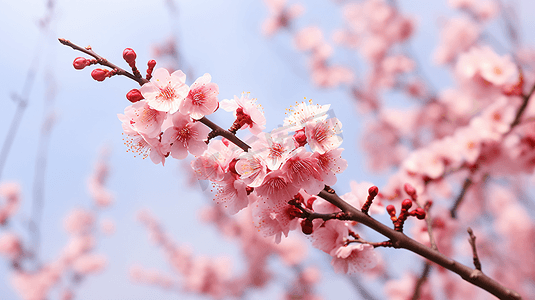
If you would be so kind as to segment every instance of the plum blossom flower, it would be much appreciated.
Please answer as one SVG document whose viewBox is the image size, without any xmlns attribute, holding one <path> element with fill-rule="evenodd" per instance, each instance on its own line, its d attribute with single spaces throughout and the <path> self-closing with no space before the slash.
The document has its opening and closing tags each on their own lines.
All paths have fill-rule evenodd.
<svg viewBox="0 0 535 300">
<path fill-rule="evenodd" d="M 21 255 L 22 253 L 22 247 L 20 239 L 17 235 L 9 232 L 5 232 L 7 233 L 3 233 L 0 237 L 0 254 L 4 255 L 11 259 L 15 259 Z"/>
<path fill-rule="evenodd" d="M 209 143 L 208 148 L 202 155 L 196 158 L 191 162 L 191 166 L 197 178 L 201 180 L 220 181 L 222 180 L 226 173 L 230 162 L 240 154 L 243 150 L 231 143 L 227 145 L 222 140 L 214 140 Z"/>
<path fill-rule="evenodd" d="M 271 203 L 281 202 L 286 203 L 293 198 L 294 195 L 299 191 L 300 187 L 289 179 L 287 174 L 281 170 L 275 170 L 269 173 L 268 173 L 263 182 L 259 187 L 255 188 L 255 191 L 257 195 L 267 200 Z"/>
<path fill-rule="evenodd" d="M 244 181 L 239 178 L 234 174 L 230 173 L 226 173 L 226 174 L 222 181 L 217 184 L 217 192 L 215 196 L 214 201 L 218 204 L 222 205 L 223 208 L 226 209 L 229 214 L 235 214 L 244 208 L 248 206 L 251 201 L 252 203 L 254 199 L 250 199 L 247 190 L 247 186 Z"/>
<path fill-rule="evenodd" d="M 162 67 L 158 69 L 154 70 L 151 81 L 145 84 L 139 89 L 145 99 L 146 99 L 149 106 L 156 110 L 166 112 L 173 114 L 178 110 L 181 103 L 188 94 L 189 88 L 185 83 L 186 75 L 180 70 L 175 71 L 170 75 L 168 71 Z"/>
<path fill-rule="evenodd" d="M 331 105 L 313 105 L 310 99 L 308 106 L 305 102 L 298 103 L 295 107 L 288 110 L 288 115 L 284 120 L 284 126 L 287 126 L 289 131 L 294 130 L 298 130 L 304 128 L 306 124 L 311 121 L 322 121 L 326 120 L 328 116 L 327 113 Z"/>
<path fill-rule="evenodd" d="M 172 115 L 173 126 L 167 129 L 162 136 L 162 144 L 164 145 L 164 149 L 168 150 L 173 158 L 180 159 L 187 158 L 188 152 L 194 155 L 200 155 L 207 149 L 207 145 L 204 141 L 211 130 L 203 124 L 198 122 L 192 122 L 191 118 L 187 115 L 184 115 L 179 112 Z"/>
<path fill-rule="evenodd" d="M 187 96 L 180 104 L 179 109 L 182 114 L 189 114 L 194 119 L 200 119 L 206 115 L 212 114 L 218 107 L 219 103 L 217 97 L 219 93 L 218 85 L 210 82 L 212 77 L 207 73 L 206 73 L 197 79 L 191 86 Z"/>
<path fill-rule="evenodd" d="M 338 148 L 342 142 L 342 138 L 336 134 L 341 133 L 341 129 L 342 125 L 337 118 L 331 118 L 324 121 L 315 121 L 307 122 L 305 129 L 305 133 L 309 144 L 312 151 L 321 153 Z"/>
<path fill-rule="evenodd" d="M 519 76 L 518 69 L 510 55 L 500 56 L 493 51 L 491 47 L 486 46 L 484 47 L 473 47 L 466 53 L 460 56 L 456 66 L 456 72 L 462 79 L 472 79 L 474 76 L 479 75 L 487 82 L 489 82 L 497 86 L 502 86 L 506 84 L 513 84 L 517 83 Z"/>
<path fill-rule="evenodd" d="M 264 179 L 267 174 L 267 170 L 266 163 L 261 156 L 252 152 L 243 152 L 240 156 L 235 166 L 236 172 L 240 175 L 242 180 L 248 185 L 252 187 L 257 187 L 262 184 Z"/>
<path fill-rule="evenodd" d="M 255 227 L 266 237 L 275 236 L 275 242 L 279 244 L 283 233 L 287 237 L 290 230 L 296 229 L 299 224 L 298 219 L 293 213 L 296 208 L 292 205 L 288 205 L 287 201 L 270 202 L 262 201 L 259 198 L 252 210 Z"/>
<path fill-rule="evenodd" d="M 159 111 L 150 107 L 147 101 L 141 100 L 125 108 L 124 115 L 118 114 L 118 118 L 123 122 L 123 129 L 125 126 L 134 130 L 135 132 L 143 134 L 150 138 L 153 138 L 157 136 L 161 133 L 161 127 L 164 121 L 167 116 L 166 112 Z"/>
<path fill-rule="evenodd" d="M 340 247 L 336 250 L 331 263 L 333 265 L 335 272 L 339 273 L 354 274 L 374 267 L 377 263 L 377 258 L 373 246 L 366 244 L 352 243 L 348 245 Z"/>
<path fill-rule="evenodd" d="M 334 185 L 337 181 L 336 174 L 341 173 L 346 169 L 348 165 L 346 160 L 341 157 L 341 152 L 345 149 L 341 148 L 338 148 L 333 150 L 327 151 L 323 153 L 316 152 L 312 155 L 318 159 L 319 170 L 321 171 L 321 178 L 323 179 L 323 183 L 330 186 Z"/>
<path fill-rule="evenodd" d="M 227 111 L 234 111 L 234 115 L 237 119 L 241 113 L 242 117 L 247 119 L 239 129 L 249 128 L 251 133 L 257 135 L 265 129 L 266 120 L 263 113 L 261 105 L 256 103 L 257 98 L 249 99 L 249 93 L 242 93 L 240 98 L 234 95 L 234 99 L 226 99 L 220 102 L 220 107 Z"/>
<path fill-rule="evenodd" d="M 162 163 L 164 166 L 166 154 L 163 151 L 162 145 L 158 138 L 150 138 L 140 133 L 135 132 L 132 128 L 126 130 L 123 122 L 123 129 L 125 129 L 125 133 L 127 135 L 123 138 L 124 144 L 128 147 L 127 152 L 131 152 L 134 153 L 134 157 L 138 155 L 144 159 L 150 157 L 153 163 L 157 164 Z"/>
<path fill-rule="evenodd" d="M 262 157 L 270 170 L 277 170 L 287 158 L 292 150 L 295 149 L 295 144 L 291 136 L 289 138 L 287 131 L 283 128 L 274 130 L 270 133 L 259 134 L 259 139 L 252 144 L 249 152 L 256 154 Z"/>
<path fill-rule="evenodd" d="M 323 183 L 317 157 L 314 157 L 312 153 L 308 152 L 302 147 L 301 147 L 292 152 L 292 154 L 286 161 L 281 168 L 287 175 L 290 181 L 301 188 L 303 190 L 310 194 L 318 194 L 324 187 L 324 183 Z"/>
</svg>

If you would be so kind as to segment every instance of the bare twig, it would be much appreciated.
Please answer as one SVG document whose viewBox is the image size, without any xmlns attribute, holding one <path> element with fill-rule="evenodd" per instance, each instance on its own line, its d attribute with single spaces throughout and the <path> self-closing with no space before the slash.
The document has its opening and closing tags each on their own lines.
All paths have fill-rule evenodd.
<svg viewBox="0 0 535 300">
<path fill-rule="evenodd" d="M 477 270 L 482 271 L 481 264 L 481 263 L 478 256 L 477 251 L 476 245 L 475 240 L 476 242 L 476 237 L 473 232 L 473 230 L 469 227 L 468 226 L 467 231 L 469 235 L 469 239 L 468 239 L 471 246 L 473 255 L 473 259 L 474 265 Z"/>
<path fill-rule="evenodd" d="M 427 280 L 432 266 L 431 265 L 427 260 L 424 265 L 424 267 L 422 273 L 416 283 L 414 290 L 413 295 L 411 299 L 416 300 L 420 299 L 421 293 L 421 289 L 423 285 Z"/>
</svg>

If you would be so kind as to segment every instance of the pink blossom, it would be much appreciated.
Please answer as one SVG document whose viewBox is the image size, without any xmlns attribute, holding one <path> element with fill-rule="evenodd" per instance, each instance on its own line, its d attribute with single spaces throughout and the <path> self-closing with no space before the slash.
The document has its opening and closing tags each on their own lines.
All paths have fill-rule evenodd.
<svg viewBox="0 0 535 300">
<path fill-rule="evenodd" d="M 324 187 L 323 179 L 322 179 L 317 157 L 312 156 L 312 153 L 308 152 L 302 147 L 300 147 L 293 152 L 283 165 L 281 169 L 285 172 L 291 182 L 310 194 L 318 194 Z"/>
<path fill-rule="evenodd" d="M 456 66 L 456 72 L 462 79 L 472 79 L 477 75 L 478 75 L 487 82 L 489 82 L 497 86 L 502 86 L 508 84 L 513 84 L 517 83 L 519 77 L 518 72 L 518 68 L 509 55 L 501 56 L 497 55 L 490 47 L 472 47 L 470 51 L 460 56 Z"/>
<path fill-rule="evenodd" d="M 220 102 L 220 107 L 227 111 L 234 111 L 234 116 L 238 117 L 237 115 L 238 111 L 245 116 L 247 116 L 250 120 L 249 122 L 245 122 L 240 129 L 249 128 L 250 132 L 256 135 L 265 129 L 266 120 L 261 106 L 262 105 L 256 104 L 257 98 L 249 99 L 249 93 L 242 93 L 240 98 L 234 95 L 234 99 L 226 99 Z"/>
<path fill-rule="evenodd" d="M 333 150 L 337 148 L 342 144 L 342 140 L 341 136 L 336 135 L 342 132 L 341 128 L 342 126 L 341 122 L 339 122 L 337 118 L 331 118 L 324 121 L 311 121 L 306 124 L 305 128 L 305 132 L 307 139 L 308 144 L 313 152 L 325 153 L 326 151 Z"/>
<path fill-rule="evenodd" d="M 191 162 L 191 166 L 197 178 L 201 180 L 220 181 L 222 180 L 228 170 L 229 163 L 243 152 L 243 150 L 231 143 L 226 144 L 221 140 L 212 140 L 208 145 L 208 149 L 200 156 L 196 158 Z"/>
<path fill-rule="evenodd" d="M 348 228 L 345 223 L 337 220 L 329 220 L 325 222 L 322 222 L 321 226 L 315 228 L 313 234 L 311 235 L 312 241 L 312 245 L 316 248 L 321 250 L 333 256 L 336 255 L 336 251 L 345 244 L 345 239 L 349 233 Z"/>
<path fill-rule="evenodd" d="M 333 266 L 336 273 L 355 274 L 373 268 L 377 263 L 377 261 L 373 246 L 368 244 L 352 243 L 347 245 L 342 246 L 335 250 L 331 263 Z"/>
<path fill-rule="evenodd" d="M 178 159 L 183 159 L 187 157 L 188 152 L 194 155 L 200 155 L 207 149 L 207 145 L 204 141 L 210 131 L 208 127 L 199 122 L 193 122 L 189 116 L 180 113 L 176 113 L 171 116 L 173 124 L 173 127 L 168 128 L 164 133 L 162 137 L 162 143 L 167 151 L 169 151 L 172 157 Z"/>
<path fill-rule="evenodd" d="M 170 75 L 166 69 L 160 68 L 153 71 L 151 81 L 143 85 L 140 89 L 140 91 L 145 99 L 146 99 L 149 106 L 156 110 L 173 114 L 178 110 L 181 103 L 186 97 L 188 94 L 189 88 L 185 83 L 186 75 L 180 70 L 175 71 Z"/>
<path fill-rule="evenodd" d="M 19 257 L 22 253 L 22 247 L 20 239 L 16 234 L 7 232 L 8 233 L 3 233 L 0 237 L 0 254 L 2 254 L 6 256 L 10 259 L 15 259 Z"/>
<path fill-rule="evenodd" d="M 86 233 L 90 231 L 93 225 L 94 221 L 94 215 L 90 212 L 86 210 L 82 209 L 73 209 L 68 215 L 65 219 L 64 222 L 65 229 L 70 233 L 75 235 L 80 234 Z"/>
<path fill-rule="evenodd" d="M 293 140 L 284 128 L 274 130 L 270 133 L 265 133 L 258 135 L 259 139 L 251 144 L 250 152 L 263 158 L 270 170 L 274 170 L 279 169 L 282 164 L 287 158 L 292 150 L 296 148 Z"/>
<path fill-rule="evenodd" d="M 160 141 L 156 138 L 150 138 L 134 131 L 130 126 L 125 127 L 123 122 L 123 129 L 125 129 L 125 133 L 126 135 L 123 139 L 125 146 L 127 146 L 127 152 L 132 152 L 135 158 L 138 155 L 145 159 L 150 156 L 151 161 L 156 164 L 162 163 L 164 165 L 167 152 L 163 152 L 164 150 Z"/>
<path fill-rule="evenodd" d="M 289 200 L 273 201 L 265 201 L 260 198 L 252 208 L 253 218 L 255 226 L 265 237 L 275 236 L 275 243 L 279 244 L 283 233 L 287 237 L 290 230 L 294 230 L 298 225 L 298 219 L 291 212 L 296 209 L 294 206 L 287 203 L 291 198 L 282 198 Z"/>
<path fill-rule="evenodd" d="M 112 219 L 105 219 L 101 221 L 100 226 L 101 229 L 104 234 L 108 235 L 108 236 L 113 234 L 114 233 L 116 229 L 115 224 Z"/>
<path fill-rule="evenodd" d="M 242 209 L 248 206 L 250 202 L 250 199 L 246 189 L 247 185 L 240 179 L 235 175 L 231 173 L 227 173 L 221 182 L 217 182 L 217 192 L 214 198 L 215 202 L 223 207 L 227 210 L 229 214 L 235 214 Z"/>
<path fill-rule="evenodd" d="M 95 254 L 84 254 L 76 259 L 73 264 L 73 269 L 78 273 L 86 275 L 86 274 L 99 272 L 103 270 L 107 263 L 107 259 L 103 255 Z"/>
<path fill-rule="evenodd" d="M 254 153 L 254 150 L 249 152 L 245 152 L 241 154 L 235 166 L 236 172 L 240 174 L 240 178 L 249 186 L 254 187 L 258 187 L 263 183 L 264 179 L 267 174 L 267 170 L 266 163 L 260 155 Z"/>
<path fill-rule="evenodd" d="M 284 120 L 284 126 L 288 126 L 286 130 L 293 131 L 298 130 L 304 128 L 307 123 L 313 121 L 322 121 L 326 120 L 328 116 L 327 113 L 331 105 L 313 105 L 310 99 L 308 104 L 304 102 L 298 103 L 295 107 L 291 107 L 288 111 L 287 116 Z"/>
<path fill-rule="evenodd" d="M 446 23 L 442 29 L 440 39 L 441 41 L 437 49 L 435 50 L 434 59 L 437 64 L 446 64 L 451 62 L 461 53 L 467 50 L 477 42 L 481 30 L 477 24 L 467 18 L 453 18 Z"/>
<path fill-rule="evenodd" d="M 286 203 L 293 198 L 294 195 L 299 191 L 300 187 L 295 183 L 291 181 L 287 174 L 280 170 L 276 170 L 267 174 L 263 182 L 259 187 L 255 188 L 256 194 L 264 199 L 268 200 L 270 203 L 274 203 L 281 202 Z"/>
<path fill-rule="evenodd" d="M 219 93 L 218 85 L 210 82 L 212 77 L 207 73 L 197 79 L 190 87 L 187 97 L 181 102 L 179 107 L 180 113 L 187 115 L 188 114 L 194 119 L 200 119 L 206 115 L 212 114 L 217 109 L 219 105 L 217 97 Z"/>
<path fill-rule="evenodd" d="M 147 101 L 141 100 L 125 108 L 124 115 L 118 114 L 119 119 L 123 122 L 123 128 L 125 127 L 125 123 L 137 133 L 141 133 L 150 138 L 157 137 L 161 132 L 161 127 L 163 122 L 167 116 L 166 112 L 159 111 L 154 109 L 149 106 Z"/>
<path fill-rule="evenodd" d="M 301 51 L 308 51 L 312 50 L 320 45 L 323 41 L 323 36 L 322 32 L 320 28 L 316 26 L 311 26 L 301 29 L 294 37 L 294 43 L 296 48 Z"/>
<path fill-rule="evenodd" d="M 322 174 L 321 175 L 324 184 L 331 186 L 335 184 L 337 180 L 336 178 L 336 174 L 341 173 L 347 168 L 347 161 L 341 157 L 341 152 L 345 149 L 341 148 L 338 148 L 333 150 L 327 151 L 323 153 L 316 152 L 312 155 L 317 158 L 319 167 L 318 170 L 320 170 Z"/>
</svg>

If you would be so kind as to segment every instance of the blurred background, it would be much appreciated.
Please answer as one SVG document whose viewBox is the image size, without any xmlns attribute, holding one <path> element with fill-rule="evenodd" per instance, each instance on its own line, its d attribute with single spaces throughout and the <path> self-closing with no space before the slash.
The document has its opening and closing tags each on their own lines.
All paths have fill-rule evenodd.
<svg viewBox="0 0 535 300">
<path fill-rule="evenodd" d="M 371 182 L 381 188 L 388 176 L 366 169 L 366 159 L 358 143 L 366 120 L 359 117 L 355 104 L 344 88 L 320 89 L 312 84 L 305 56 L 295 50 L 291 34 L 284 30 L 272 37 L 262 35 L 262 23 L 269 15 L 268 5 L 258 0 L 135 1 L 131 0 L 55 1 L 19 0 L 0 1 L 0 143 L 4 143 L 17 108 L 16 100 L 26 94 L 28 101 L 1 176 L 0 181 L 17 181 L 22 187 L 22 204 L 10 228 L 29 240 L 27 224 L 31 214 L 36 164 L 40 157 L 47 157 L 44 172 L 43 208 L 40 225 L 41 241 L 39 256 L 45 262 L 57 258 L 68 239 L 63 224 L 66 215 L 74 208 L 91 208 L 92 201 L 87 189 L 87 182 L 102 152 L 106 150 L 110 171 L 107 186 L 114 196 L 114 204 L 100 213 L 99 218 L 114 220 L 115 232 L 112 236 L 98 235 L 97 252 L 107 255 L 108 263 L 103 273 L 87 277 L 75 292 L 76 299 L 204 299 L 196 295 L 178 293 L 151 286 L 132 283 L 127 272 L 135 264 L 171 273 L 160 249 L 150 243 L 146 229 L 135 218 L 140 209 L 149 209 L 177 243 L 190 245 L 195 253 L 212 257 L 229 256 L 235 269 L 240 269 L 240 253 L 237 245 L 222 237 L 215 227 L 198 221 L 198 211 L 211 202 L 212 197 L 201 184 L 189 184 L 190 179 L 181 162 L 169 159 L 164 167 L 127 153 L 121 136 L 122 128 L 117 116 L 129 104 L 124 95 L 138 84 L 125 77 L 115 77 L 98 83 L 90 77 L 90 68 L 81 71 L 73 70 L 72 61 L 82 54 L 60 44 L 56 38 L 65 38 L 82 46 L 91 45 L 95 51 L 117 65 L 128 68 L 122 57 L 123 48 L 130 47 L 136 51 L 139 69 L 144 73 L 146 60 L 156 58 L 155 47 L 162 47 L 172 40 L 180 53 L 179 65 L 186 72 L 188 85 L 205 72 L 219 85 L 220 101 L 248 91 L 264 107 L 268 131 L 283 123 L 285 109 L 306 97 L 319 104 L 329 104 L 343 125 L 343 154 L 350 166 L 338 177 L 337 194 L 348 193 L 350 180 Z M 451 85 L 453 80 L 447 71 L 432 64 L 432 54 L 439 40 L 439 28 L 444 19 L 454 14 L 444 1 L 396 1 L 399 9 L 415 18 L 417 26 L 411 46 L 429 80 L 438 90 Z M 340 7 L 335 0 L 301 1 L 306 11 L 291 24 L 297 28 L 316 25 L 323 29 L 327 41 L 334 30 L 343 26 Z M 325 299 L 354 299 L 359 296 L 348 279 L 333 272 L 328 255 L 311 248 L 307 258 L 323 272 L 318 294 Z M 523 43 L 532 46 L 535 35 L 533 19 L 535 1 L 512 1 L 517 9 Z M 282 295 L 288 275 L 275 259 L 273 269 L 279 278 L 262 291 L 250 291 L 244 299 L 276 299 Z M 0 260 L 0 299 L 19 299 L 10 284 L 11 269 L 8 260 Z M 383 249 L 383 254 L 393 261 L 403 261 L 407 268 L 419 269 L 421 262 L 415 256 L 401 251 Z M 335 49 L 335 59 L 357 66 L 364 74 L 366 66 L 351 51 Z M 229 127 L 233 121 L 231 114 L 220 110 L 210 118 L 223 127 Z M 505 44 L 503 25 L 497 18 L 489 27 L 499 43 Z M 389 104 L 399 107 L 408 104 L 401 95 L 388 95 Z M 158 67 L 173 66 L 176 61 L 158 60 Z M 43 139 L 43 126 L 50 123 L 49 139 Z M 25 83 L 28 72 L 34 75 L 30 90 Z M 54 290 L 49 299 L 58 299 L 59 292 Z"/>
</svg>

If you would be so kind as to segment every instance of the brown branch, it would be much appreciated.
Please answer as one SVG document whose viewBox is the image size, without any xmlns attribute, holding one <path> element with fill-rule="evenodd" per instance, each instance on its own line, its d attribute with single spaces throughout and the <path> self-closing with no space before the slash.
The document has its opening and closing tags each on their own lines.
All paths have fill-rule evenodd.
<svg viewBox="0 0 535 300">
<path fill-rule="evenodd" d="M 109 67 L 113 70 L 116 70 L 116 74 L 125 76 L 139 83 L 140 86 L 150 81 L 146 79 L 141 77 L 137 77 L 133 74 L 121 68 L 110 62 L 93 51 L 90 46 L 85 47 L 81 47 L 73 43 L 68 40 L 62 38 L 58 38 L 59 42 L 74 49 L 82 52 L 95 58 L 98 64 Z"/>
<path fill-rule="evenodd" d="M 461 192 L 456 199 L 455 203 L 454 204 L 450 210 L 450 213 L 451 217 L 455 219 L 457 216 L 457 210 L 460 205 L 464 199 L 464 197 L 469 188 L 472 184 L 473 182 L 471 176 L 470 176 L 465 179 Z"/>
<path fill-rule="evenodd" d="M 483 289 L 501 299 L 522 299 L 518 293 L 503 286 L 477 269 L 473 269 L 458 262 L 446 256 L 441 253 L 423 245 L 400 232 L 394 230 L 376 220 L 371 217 L 366 215 L 343 200 L 335 194 L 330 194 L 325 191 L 321 191 L 318 195 L 327 201 L 341 209 L 344 212 L 354 221 L 358 222 L 368 227 L 390 239 L 394 248 L 403 248 L 415 253 L 455 273 L 461 276 L 464 280 L 473 284 Z"/>
<path fill-rule="evenodd" d="M 212 129 L 212 133 L 210 134 L 210 138 L 212 138 L 216 136 L 220 136 L 224 137 L 234 144 L 242 149 L 246 152 L 250 149 L 250 146 L 248 145 L 231 132 L 226 130 L 222 128 L 205 117 L 202 118 L 198 120 L 197 120 Z"/>
</svg>

